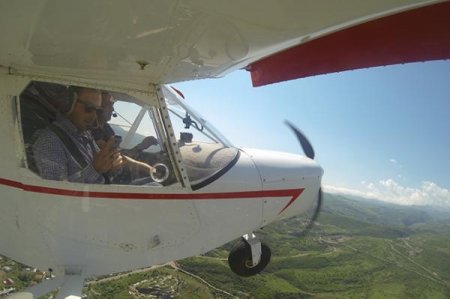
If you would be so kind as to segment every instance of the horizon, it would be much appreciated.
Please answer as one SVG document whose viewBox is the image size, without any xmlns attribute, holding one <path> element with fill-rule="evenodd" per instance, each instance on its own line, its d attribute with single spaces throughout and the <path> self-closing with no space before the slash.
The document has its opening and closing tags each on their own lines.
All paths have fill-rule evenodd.
<svg viewBox="0 0 450 299">
<path fill-rule="evenodd" d="M 447 79 L 450 69 L 450 60 L 388 66 L 341 72 L 288 81 L 255 88 L 251 84 L 250 74 L 242 70 L 233 72 L 222 78 L 191 81 L 174 84 L 185 96 L 187 103 L 216 126 L 235 146 L 257 148 L 303 154 L 295 137 L 284 124 L 284 120 L 289 120 L 305 133 L 315 149 L 316 159 L 324 169 L 323 185 L 333 190 L 405 205 L 425 205 L 450 207 L 450 137 L 450 88 Z"/>
</svg>

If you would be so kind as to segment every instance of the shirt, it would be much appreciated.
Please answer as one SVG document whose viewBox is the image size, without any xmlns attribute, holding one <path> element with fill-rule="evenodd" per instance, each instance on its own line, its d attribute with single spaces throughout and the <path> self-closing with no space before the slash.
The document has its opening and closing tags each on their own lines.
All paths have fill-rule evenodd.
<svg viewBox="0 0 450 299">
<path fill-rule="evenodd" d="M 88 131 L 79 131 L 69 119 L 59 116 L 53 124 L 64 130 L 73 141 L 76 146 L 81 153 L 87 163 L 86 167 L 82 168 L 71 154 L 59 137 L 50 129 L 46 128 L 37 132 L 38 136 L 32 147 L 33 155 L 38 170 L 41 177 L 46 179 L 84 183 L 103 184 L 105 180 L 102 174 L 98 173 L 93 166 L 93 159 L 94 155 L 99 149 L 95 143 L 92 134 Z"/>
</svg>

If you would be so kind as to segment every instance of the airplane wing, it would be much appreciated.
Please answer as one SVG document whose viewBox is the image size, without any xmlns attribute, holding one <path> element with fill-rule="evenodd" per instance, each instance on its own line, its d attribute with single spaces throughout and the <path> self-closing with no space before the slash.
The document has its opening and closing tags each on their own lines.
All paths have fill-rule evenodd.
<svg viewBox="0 0 450 299">
<path fill-rule="evenodd" d="M 212 1 L 202 0 L 103 1 L 81 0 L 17 0 L 0 2 L 0 66 L 17 73 L 23 73 L 35 76 L 66 78 L 75 82 L 84 79 L 119 83 L 124 86 L 141 88 L 149 83 L 170 83 L 205 78 L 220 77 L 236 69 L 247 68 L 251 71 L 254 85 L 261 85 L 300 77 L 363 67 L 421 60 L 448 58 L 448 35 L 450 7 L 448 1 L 422 0 L 382 0 L 372 1 L 350 0 L 337 1 L 247 0 Z"/>
<path fill-rule="evenodd" d="M 420 61 L 437 60 L 450 58 L 450 2 L 445 2 L 422 7 L 366 22 L 308 41 L 250 64 L 247 69 L 251 72 L 253 86 L 259 86 L 294 79 L 316 75 L 355 69 Z"/>
</svg>

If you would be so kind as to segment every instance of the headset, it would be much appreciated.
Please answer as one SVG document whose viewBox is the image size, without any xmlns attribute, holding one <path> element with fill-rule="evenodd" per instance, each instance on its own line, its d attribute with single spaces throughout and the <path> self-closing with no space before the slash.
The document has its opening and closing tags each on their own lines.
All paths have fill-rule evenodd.
<svg viewBox="0 0 450 299">
<path fill-rule="evenodd" d="M 60 103 L 58 107 L 58 109 L 61 113 L 66 114 L 71 112 L 72 111 L 75 104 L 78 99 L 79 89 L 80 91 L 81 87 L 75 86 L 69 86 L 66 90 L 61 96 Z"/>
</svg>

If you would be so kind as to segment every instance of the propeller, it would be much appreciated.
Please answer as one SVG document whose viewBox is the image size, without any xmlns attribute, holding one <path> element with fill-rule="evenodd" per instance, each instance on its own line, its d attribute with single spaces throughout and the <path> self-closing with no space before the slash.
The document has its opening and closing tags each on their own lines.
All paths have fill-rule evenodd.
<svg viewBox="0 0 450 299">
<path fill-rule="evenodd" d="M 309 222 L 306 226 L 304 232 L 303 230 L 303 235 L 306 235 L 313 227 L 318 217 L 321 210 L 322 202 L 322 190 L 320 187 L 319 191 L 317 205 L 314 211 L 314 213 Z"/>
<path fill-rule="evenodd" d="M 286 120 L 285 124 L 291 128 L 295 135 L 296 135 L 305 154 L 308 158 L 313 159 L 315 155 L 314 150 L 311 144 L 304 134 L 296 127 L 293 124 Z"/>
<path fill-rule="evenodd" d="M 294 126 L 293 124 L 286 120 L 285 122 L 287 126 L 291 128 L 294 133 L 299 141 L 302 148 L 306 156 L 311 159 L 314 159 L 315 155 L 314 149 L 309 141 L 306 137 L 301 130 Z M 322 188 L 319 189 L 317 205 L 314 211 L 313 215 L 310 219 L 309 223 L 306 226 L 303 235 L 306 235 L 312 228 L 320 213 L 322 205 L 322 199 L 323 195 Z"/>
</svg>

